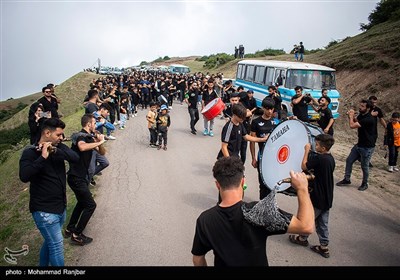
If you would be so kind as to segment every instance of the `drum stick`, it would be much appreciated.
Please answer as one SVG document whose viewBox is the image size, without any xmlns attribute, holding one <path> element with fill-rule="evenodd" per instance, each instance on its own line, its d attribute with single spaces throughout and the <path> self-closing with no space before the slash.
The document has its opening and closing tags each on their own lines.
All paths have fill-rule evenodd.
<svg viewBox="0 0 400 280">
<path fill-rule="evenodd" d="M 277 182 L 277 184 L 278 186 L 284 183 L 291 183 L 291 177 L 290 177 L 283 179 Z M 310 181 L 314 180 L 315 179 L 315 175 L 311 174 L 306 174 L 307 180 Z"/>
</svg>

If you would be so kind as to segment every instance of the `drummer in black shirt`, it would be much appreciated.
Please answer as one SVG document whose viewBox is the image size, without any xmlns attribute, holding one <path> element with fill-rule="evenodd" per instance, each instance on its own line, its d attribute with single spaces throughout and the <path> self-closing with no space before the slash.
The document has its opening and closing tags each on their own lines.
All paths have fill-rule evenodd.
<svg viewBox="0 0 400 280">
<path fill-rule="evenodd" d="M 253 120 L 251 124 L 251 130 L 250 134 L 251 136 L 264 138 L 269 136 L 271 131 L 275 128 L 277 124 L 273 118 L 274 114 L 275 103 L 273 99 L 269 97 L 267 97 L 262 101 L 263 115 Z M 250 141 L 250 151 L 252 158 L 252 167 L 257 168 L 260 192 L 260 200 L 267 196 L 270 192 L 270 190 L 264 183 L 262 177 L 262 171 L 260 170 L 259 161 L 262 152 L 266 142 L 258 142 L 259 150 L 256 158 L 255 149 L 255 143 Z"/>
</svg>

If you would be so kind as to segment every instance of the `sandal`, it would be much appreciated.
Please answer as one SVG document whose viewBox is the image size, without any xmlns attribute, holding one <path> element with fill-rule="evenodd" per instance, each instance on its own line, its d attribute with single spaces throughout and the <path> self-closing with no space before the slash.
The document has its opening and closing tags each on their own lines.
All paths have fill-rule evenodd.
<svg viewBox="0 0 400 280">
<path fill-rule="evenodd" d="M 289 235 L 289 241 L 295 244 L 307 247 L 309 244 L 308 240 L 301 240 L 299 235 Z"/>
<path fill-rule="evenodd" d="M 311 246 L 310 249 L 315 252 L 319 254 L 325 258 L 329 258 L 330 256 L 329 250 L 326 246 L 326 248 L 323 248 L 319 245 L 315 245 L 317 246 Z"/>
</svg>

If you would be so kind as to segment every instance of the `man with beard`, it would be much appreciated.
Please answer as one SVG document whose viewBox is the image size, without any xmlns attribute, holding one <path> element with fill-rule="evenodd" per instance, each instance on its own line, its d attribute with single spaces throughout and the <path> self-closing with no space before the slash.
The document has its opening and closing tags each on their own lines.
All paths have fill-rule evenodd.
<svg viewBox="0 0 400 280">
<path fill-rule="evenodd" d="M 353 109 L 349 110 L 347 114 L 349 118 L 349 124 L 351 129 L 358 128 L 358 140 L 357 144 L 353 146 L 349 155 L 346 160 L 345 174 L 344 179 L 336 184 L 338 186 L 346 186 L 351 184 L 350 178 L 352 170 L 352 164 L 360 158 L 363 176 L 362 183 L 358 190 L 363 191 L 368 188 L 369 167 L 369 163 L 372 156 L 377 138 L 377 136 L 374 132 L 376 127 L 376 122 L 370 111 L 372 104 L 370 100 L 362 99 L 359 105 L 359 115 L 355 118 L 355 113 Z"/>
</svg>

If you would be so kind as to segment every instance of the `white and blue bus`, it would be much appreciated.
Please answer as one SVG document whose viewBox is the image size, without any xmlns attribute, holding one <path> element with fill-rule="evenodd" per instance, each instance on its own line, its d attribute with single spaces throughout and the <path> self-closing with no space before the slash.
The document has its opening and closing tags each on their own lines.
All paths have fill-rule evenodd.
<svg viewBox="0 0 400 280">
<path fill-rule="evenodd" d="M 169 64 L 168 71 L 171 73 L 181 74 L 185 74 L 190 72 L 190 68 L 187 66 L 179 64 L 171 64 L 170 66 Z"/>
<path fill-rule="evenodd" d="M 335 69 L 320 65 L 307 63 L 284 61 L 262 60 L 243 60 L 238 62 L 236 75 L 235 86 L 243 86 L 246 91 L 250 89 L 254 91 L 254 97 L 257 101 L 257 105 L 261 107 L 261 102 L 268 94 L 268 87 L 272 85 L 278 86 L 279 92 L 282 98 L 282 106 L 289 116 L 294 114 L 290 105 L 292 97 L 296 94 L 294 88 L 301 85 L 304 93 L 309 93 L 314 98 L 318 99 L 322 95 L 321 90 L 325 87 L 328 91 L 328 95 L 331 100 L 330 108 L 335 120 L 339 115 L 338 111 L 339 105 L 339 100 L 340 94 L 336 88 Z M 310 120 L 316 120 L 319 116 L 310 105 L 308 111 Z"/>
</svg>

